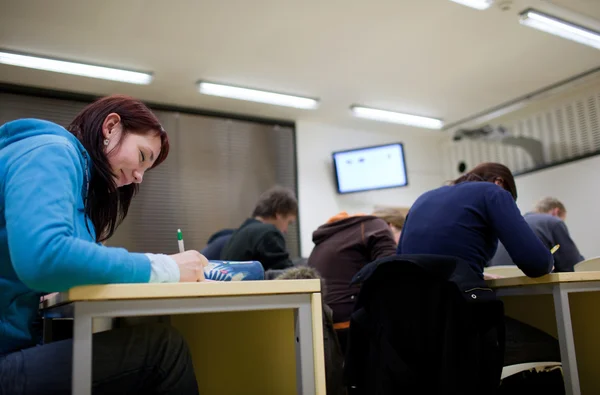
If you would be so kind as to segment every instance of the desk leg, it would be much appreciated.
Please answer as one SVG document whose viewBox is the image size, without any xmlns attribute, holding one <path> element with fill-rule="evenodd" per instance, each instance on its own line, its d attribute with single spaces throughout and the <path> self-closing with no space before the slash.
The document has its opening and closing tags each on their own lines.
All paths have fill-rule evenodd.
<svg viewBox="0 0 600 395">
<path fill-rule="evenodd" d="M 580 388 L 577 364 L 572 327 L 569 300 L 567 290 L 563 289 L 560 284 L 554 287 L 553 291 L 553 295 L 560 349 L 561 359 L 564 376 L 566 395 L 581 395 Z"/>
<path fill-rule="evenodd" d="M 73 339 L 73 356 L 72 379 L 72 395 L 91 395 L 92 377 L 92 317 L 86 310 L 86 302 L 74 302 Z"/>
<path fill-rule="evenodd" d="M 296 340 L 296 359 L 297 385 L 298 395 L 315 395 L 314 356 L 313 346 L 312 315 L 310 295 L 307 299 L 295 312 Z"/>
<path fill-rule="evenodd" d="M 323 310 L 322 297 L 321 293 L 313 293 L 311 298 L 312 308 L 313 334 L 313 348 L 314 360 L 315 382 L 315 390 L 317 395 L 326 395 L 326 384 L 325 369 L 324 350 L 323 327 Z"/>
</svg>

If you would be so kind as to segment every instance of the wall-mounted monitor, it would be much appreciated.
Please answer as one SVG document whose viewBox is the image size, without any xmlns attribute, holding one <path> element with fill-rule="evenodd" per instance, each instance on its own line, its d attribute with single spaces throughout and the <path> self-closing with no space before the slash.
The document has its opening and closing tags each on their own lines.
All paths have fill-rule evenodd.
<svg viewBox="0 0 600 395">
<path fill-rule="evenodd" d="M 337 189 L 340 194 L 405 186 L 408 184 L 403 143 L 390 144 L 336 152 L 332 153 L 337 185 Z"/>
</svg>

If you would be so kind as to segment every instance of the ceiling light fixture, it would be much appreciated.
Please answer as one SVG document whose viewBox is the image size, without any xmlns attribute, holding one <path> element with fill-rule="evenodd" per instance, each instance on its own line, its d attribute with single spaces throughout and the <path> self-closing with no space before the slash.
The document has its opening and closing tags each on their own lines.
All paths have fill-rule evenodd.
<svg viewBox="0 0 600 395">
<path fill-rule="evenodd" d="M 315 99 L 295 96 L 284 94 L 245 88 L 219 84 L 210 82 L 202 81 L 198 83 L 198 91 L 203 94 L 256 102 L 304 109 L 317 109 L 319 101 Z"/>
<path fill-rule="evenodd" d="M 68 74 L 94 78 L 103 79 L 135 84 L 150 84 L 153 78 L 152 73 L 141 72 L 80 63 L 75 62 L 28 55 L 8 51 L 0 50 L 0 63 L 17 66 L 41 70 Z"/>
<path fill-rule="evenodd" d="M 401 124 L 418 127 L 433 129 L 440 129 L 444 126 L 442 120 L 396 112 L 359 106 L 351 106 L 351 110 L 354 116 L 369 119 L 386 122 Z"/>
<path fill-rule="evenodd" d="M 450 0 L 456 3 L 480 10 L 484 10 L 488 8 L 493 4 L 493 0 Z"/>
<path fill-rule="evenodd" d="M 595 31 L 582 26 L 542 12 L 532 9 L 527 9 L 520 14 L 520 24 L 530 27 L 574 41 L 599 49 L 600 49 L 600 32 Z"/>
</svg>

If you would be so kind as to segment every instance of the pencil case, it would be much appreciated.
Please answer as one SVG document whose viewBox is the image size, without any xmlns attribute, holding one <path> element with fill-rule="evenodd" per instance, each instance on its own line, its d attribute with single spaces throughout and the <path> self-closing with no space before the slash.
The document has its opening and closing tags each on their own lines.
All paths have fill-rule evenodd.
<svg viewBox="0 0 600 395">
<path fill-rule="evenodd" d="M 204 274 L 207 281 L 241 281 L 264 280 L 264 269 L 261 263 L 257 261 L 229 261 L 211 260 L 204 269 Z"/>
</svg>

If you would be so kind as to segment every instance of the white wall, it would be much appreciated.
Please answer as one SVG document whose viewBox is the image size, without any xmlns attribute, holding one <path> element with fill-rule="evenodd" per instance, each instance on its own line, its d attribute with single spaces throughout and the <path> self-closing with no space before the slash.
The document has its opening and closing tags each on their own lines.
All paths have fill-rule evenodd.
<svg viewBox="0 0 600 395">
<path fill-rule="evenodd" d="M 351 213 L 371 213 L 375 205 L 410 206 L 419 195 L 428 190 L 438 187 L 443 183 L 440 144 L 443 137 L 443 132 L 420 130 L 385 132 L 374 132 L 367 129 L 363 130 L 350 129 L 332 124 L 326 124 L 300 120 L 296 125 L 300 231 L 302 256 L 308 257 L 313 247 L 312 232 L 329 218 L 342 210 Z M 408 186 L 399 188 L 342 195 L 337 194 L 331 154 L 335 151 L 395 142 L 404 142 L 405 156 L 408 175 Z"/>
<path fill-rule="evenodd" d="M 566 223 L 573 238 L 585 259 L 600 255 L 600 155 L 590 158 L 566 164 L 529 174 L 518 176 L 516 180 L 518 195 L 517 203 L 523 213 L 530 211 L 539 199 L 546 196 L 552 196 L 562 201 L 567 210 Z"/>
</svg>

